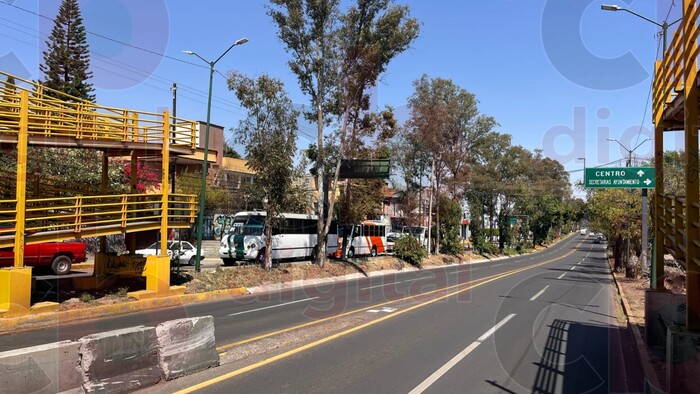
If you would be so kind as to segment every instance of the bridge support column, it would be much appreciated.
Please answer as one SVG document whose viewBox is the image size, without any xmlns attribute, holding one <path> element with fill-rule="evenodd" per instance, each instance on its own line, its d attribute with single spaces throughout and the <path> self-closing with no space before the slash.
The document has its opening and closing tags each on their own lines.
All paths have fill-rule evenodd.
<svg viewBox="0 0 700 394">
<path fill-rule="evenodd" d="M 9 317 L 23 315 L 30 313 L 32 270 L 29 266 L 22 268 L 6 268 L 0 269 L 0 317 Z"/>
<path fill-rule="evenodd" d="M 664 129 L 662 125 L 657 125 L 655 129 L 654 140 L 654 157 L 656 182 L 653 215 L 654 213 L 653 223 L 654 229 L 653 252 L 651 270 L 651 288 L 658 291 L 663 291 L 665 287 L 664 284 L 664 257 L 665 246 L 664 248 L 665 237 L 663 231 L 663 224 L 662 220 L 664 213 L 662 200 L 664 192 L 663 171 L 663 151 Z"/>
<path fill-rule="evenodd" d="M 132 292 L 128 293 L 129 296 L 138 299 L 146 299 L 163 297 L 181 295 L 185 293 L 185 286 L 170 286 L 170 256 L 147 256 L 146 264 L 143 274 L 147 279 L 146 290 Z"/>
<path fill-rule="evenodd" d="M 689 21 L 683 20 L 683 29 L 688 33 L 684 35 L 684 58 L 685 96 L 684 105 L 686 162 L 685 167 L 685 191 L 686 199 L 685 222 L 685 240 L 686 250 L 685 257 L 687 273 L 687 330 L 692 331 L 700 331 L 700 229 L 697 225 L 700 221 L 698 205 L 700 196 L 698 150 L 698 89 L 697 85 L 698 61 L 696 55 L 698 44 Z M 694 0 L 683 0 L 684 18 L 694 12 L 697 5 Z"/>
<path fill-rule="evenodd" d="M 16 182 L 15 227 L 14 262 L 14 268 L 0 269 L 0 316 L 15 316 L 29 313 L 31 302 L 31 287 L 32 269 L 24 267 L 25 223 L 26 191 L 27 159 L 28 133 L 28 92 L 23 90 L 20 94 L 20 116 L 17 149 Z"/>
</svg>

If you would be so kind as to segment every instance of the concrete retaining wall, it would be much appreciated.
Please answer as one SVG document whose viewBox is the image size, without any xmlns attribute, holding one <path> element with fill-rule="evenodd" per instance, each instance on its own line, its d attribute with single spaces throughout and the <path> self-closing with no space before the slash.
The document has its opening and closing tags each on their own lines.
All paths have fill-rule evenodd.
<svg viewBox="0 0 700 394">
<path fill-rule="evenodd" d="M 8 351 L 0 353 L 0 392 L 7 393 L 56 393 L 79 387 L 82 383 L 82 376 L 79 369 L 79 342 L 66 341 Z"/>
<path fill-rule="evenodd" d="M 212 316 L 174 320 L 161 324 L 157 328 L 141 326 L 89 335 L 77 341 L 67 341 L 8 351 L 0 353 L 0 392 L 4 394 L 72 392 L 97 392 L 122 393 L 143 389 L 156 384 L 163 378 L 172 379 L 218 365 L 219 357 L 215 347 L 214 321 Z"/>
</svg>

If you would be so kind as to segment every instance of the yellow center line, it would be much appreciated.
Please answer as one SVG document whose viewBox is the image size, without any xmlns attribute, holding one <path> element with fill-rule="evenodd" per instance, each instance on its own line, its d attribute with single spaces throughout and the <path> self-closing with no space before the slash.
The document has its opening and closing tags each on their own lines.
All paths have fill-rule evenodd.
<svg viewBox="0 0 700 394">
<path fill-rule="evenodd" d="M 381 307 L 395 303 L 412 299 L 451 289 L 457 287 L 489 279 L 503 274 L 495 274 L 486 277 L 469 281 L 422 293 L 376 304 L 331 316 L 305 323 L 300 324 L 264 334 L 235 342 L 217 347 L 217 351 L 221 352 L 233 347 L 252 342 L 287 332 L 295 330 L 339 318 L 354 314 L 371 309 Z"/>
<path fill-rule="evenodd" d="M 494 281 L 559 260 L 569 256 L 575 252 L 582 243 L 581 241 L 576 247 L 564 255 L 533 265 L 505 272 L 482 282 L 418 304 L 382 317 L 351 328 L 290 350 L 261 361 L 233 371 L 201 383 L 192 386 L 176 392 L 175 394 L 184 394 L 193 392 L 221 382 L 272 363 L 289 357 L 360 330 L 377 324 L 403 314 L 475 288 Z"/>
</svg>

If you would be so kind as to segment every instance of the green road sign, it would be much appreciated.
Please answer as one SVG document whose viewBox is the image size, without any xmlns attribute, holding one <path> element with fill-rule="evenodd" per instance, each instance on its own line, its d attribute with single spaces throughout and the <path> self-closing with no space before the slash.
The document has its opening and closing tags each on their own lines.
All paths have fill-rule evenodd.
<svg viewBox="0 0 700 394">
<path fill-rule="evenodd" d="M 614 168 L 585 168 L 585 188 L 655 188 L 655 167 L 616 167 Z"/>
<path fill-rule="evenodd" d="M 512 216 L 508 218 L 510 227 L 511 226 L 515 226 L 517 223 L 517 217 L 514 217 Z"/>
</svg>

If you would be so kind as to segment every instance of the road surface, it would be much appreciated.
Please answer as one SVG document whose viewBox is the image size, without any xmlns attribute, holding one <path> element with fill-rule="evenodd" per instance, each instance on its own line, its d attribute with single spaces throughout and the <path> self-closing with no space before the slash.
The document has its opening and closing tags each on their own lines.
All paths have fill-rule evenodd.
<svg viewBox="0 0 700 394">
<path fill-rule="evenodd" d="M 231 354 L 237 351 L 235 344 L 270 333 L 269 342 L 291 328 L 323 322 L 356 319 L 325 335 L 321 329 L 303 343 L 282 346 L 274 359 L 263 354 L 248 360 L 238 360 L 204 372 L 160 385 L 148 391 L 172 392 L 197 388 L 199 392 L 288 392 L 292 393 L 363 392 L 437 393 L 450 392 L 537 392 L 541 393 L 624 392 L 641 390 L 636 358 L 617 320 L 612 294 L 612 280 L 604 255 L 604 246 L 593 244 L 591 238 L 575 235 L 542 252 L 484 264 L 460 265 L 295 289 L 216 302 L 186 306 L 67 325 L 49 329 L 0 336 L 0 351 L 65 339 L 75 339 L 90 333 L 142 324 L 153 325 L 166 320 L 189 316 L 211 315 L 215 317 L 217 346 Z"/>
</svg>

